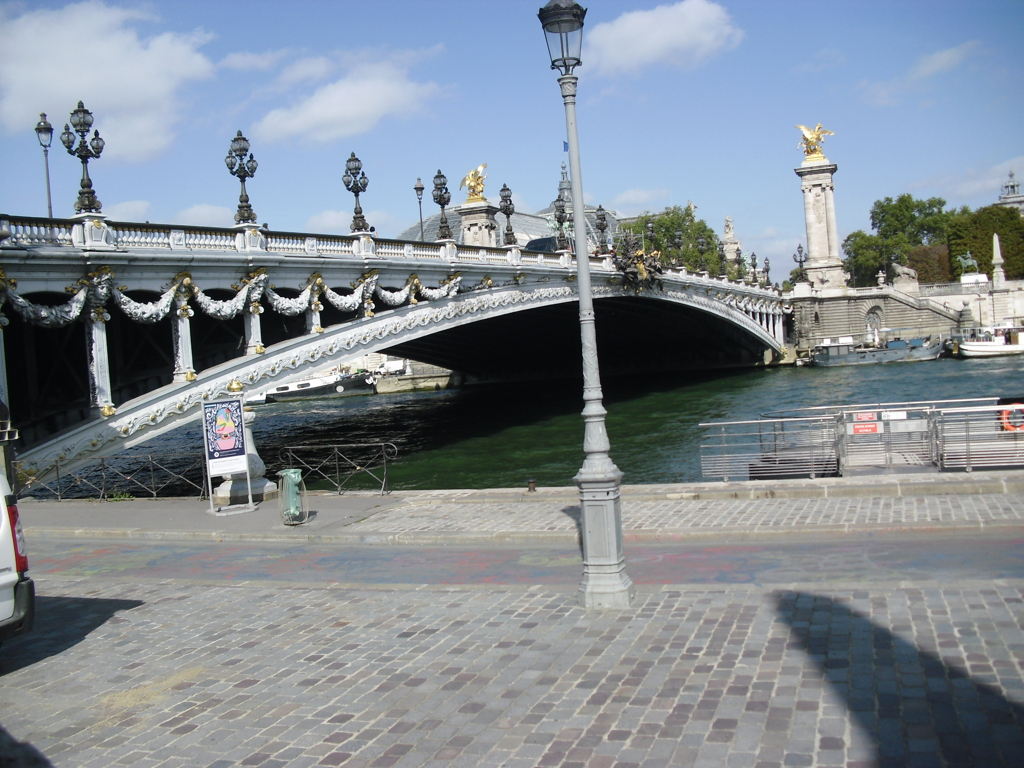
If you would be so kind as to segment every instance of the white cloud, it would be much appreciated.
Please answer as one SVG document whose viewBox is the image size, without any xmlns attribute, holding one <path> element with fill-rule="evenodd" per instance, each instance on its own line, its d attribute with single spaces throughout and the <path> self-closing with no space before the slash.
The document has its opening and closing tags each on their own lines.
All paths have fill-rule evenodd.
<svg viewBox="0 0 1024 768">
<path fill-rule="evenodd" d="M 139 161 L 154 157 L 167 148 L 173 139 L 173 126 L 179 116 L 176 94 L 188 81 L 211 77 L 215 67 L 198 49 L 211 38 L 200 31 L 185 35 L 167 32 L 144 40 L 129 24 L 139 20 L 153 21 L 153 17 L 139 10 L 109 6 L 100 0 L 92 0 L 55 10 L 33 10 L 16 17 L 0 6 L 0 25 L 4 30 L 3 44 L 0 48 L 0 122 L 10 131 L 21 130 L 37 121 L 39 112 L 47 111 L 58 135 L 79 99 L 95 114 L 95 127 L 107 141 L 105 157 Z"/>
<path fill-rule="evenodd" d="M 709 0 L 684 0 L 671 5 L 661 5 L 653 9 L 627 12 L 611 22 L 598 23 L 586 35 L 586 49 L 581 58 L 588 70 L 602 75 L 635 74 L 648 66 L 667 65 L 687 69 L 699 66 L 720 52 L 737 47 L 745 34 L 732 25 L 730 16 L 723 7 Z"/>
<path fill-rule="evenodd" d="M 637 215 L 642 212 L 649 211 L 651 203 L 665 202 L 670 197 L 670 189 L 644 189 L 634 188 L 619 194 L 612 201 L 611 205 L 612 209 L 626 216 Z"/>
<path fill-rule="evenodd" d="M 229 227 L 235 224 L 234 218 L 235 210 L 226 207 L 207 204 L 197 204 L 174 215 L 171 223 L 198 226 Z"/>
<path fill-rule="evenodd" d="M 952 71 L 961 65 L 978 45 L 980 41 L 969 41 L 958 46 L 922 56 L 905 75 L 887 81 L 875 82 L 863 81 L 857 85 L 869 103 L 880 107 L 897 105 L 905 95 L 927 89 L 930 79 L 937 75 Z"/>
<path fill-rule="evenodd" d="M 370 131 L 383 119 L 390 116 L 406 116 L 419 112 L 441 88 L 435 83 L 419 83 L 409 80 L 406 69 L 390 61 L 356 66 L 343 78 L 320 88 L 295 106 L 275 109 L 262 118 L 253 128 L 254 137 L 264 141 L 280 141 L 296 138 L 317 142 L 326 142 L 358 135 Z"/>
<path fill-rule="evenodd" d="M 239 71 L 259 70 L 264 71 L 273 67 L 288 53 L 287 48 L 258 54 L 254 53 L 241 52 L 231 53 L 218 63 L 218 67 Z"/>
<path fill-rule="evenodd" d="M 132 222 L 142 222 L 146 221 L 152 206 L 148 201 L 139 200 L 137 201 L 128 201 L 106 206 L 103 212 L 111 219 L 115 221 Z"/>
<path fill-rule="evenodd" d="M 977 197 L 983 195 L 991 196 L 991 203 L 995 203 L 1011 170 L 1019 177 L 1024 176 L 1024 156 L 1019 156 L 982 170 L 970 169 L 956 175 L 946 175 L 933 177 L 910 185 L 909 190 L 935 190 L 941 195 L 954 201 Z"/>
<path fill-rule="evenodd" d="M 328 57 L 309 57 L 297 60 L 284 69 L 278 77 L 276 82 L 280 85 L 290 85 L 307 80 L 314 81 L 323 79 L 333 71 L 335 65 Z"/>
</svg>

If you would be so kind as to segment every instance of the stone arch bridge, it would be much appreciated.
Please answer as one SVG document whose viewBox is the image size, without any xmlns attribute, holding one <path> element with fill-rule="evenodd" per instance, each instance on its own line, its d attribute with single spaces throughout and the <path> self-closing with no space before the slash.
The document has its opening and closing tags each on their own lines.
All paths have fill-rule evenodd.
<svg viewBox="0 0 1024 768">
<path fill-rule="evenodd" d="M 65 220 L 0 217 L 0 229 L 10 232 L 0 244 L 1 393 L 23 435 L 19 458 L 31 464 L 117 453 L 197 418 L 203 401 L 257 389 L 317 368 L 350 362 L 369 352 L 385 352 L 443 366 L 480 379 L 549 380 L 553 377 L 581 375 L 575 259 L 571 254 L 378 239 L 366 234 L 321 237 L 251 228 L 216 229 L 108 222 L 98 215 Z M 776 363 L 783 354 L 783 301 L 776 291 L 674 268 L 640 290 L 626 285 L 609 257 L 590 256 L 602 370 L 607 374 L 750 366 Z"/>
</svg>

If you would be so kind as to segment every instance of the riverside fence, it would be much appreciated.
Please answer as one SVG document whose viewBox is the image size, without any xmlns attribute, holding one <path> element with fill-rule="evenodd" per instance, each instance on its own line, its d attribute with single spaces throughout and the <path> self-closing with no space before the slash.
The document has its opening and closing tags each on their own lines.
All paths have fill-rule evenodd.
<svg viewBox="0 0 1024 768">
<path fill-rule="evenodd" d="M 700 423 L 704 433 L 700 449 L 702 474 L 706 479 L 743 480 L 826 477 L 1009 468 L 1024 468 L 1024 396 L 1019 397 L 834 406 L 764 414 L 759 420 Z"/>
</svg>

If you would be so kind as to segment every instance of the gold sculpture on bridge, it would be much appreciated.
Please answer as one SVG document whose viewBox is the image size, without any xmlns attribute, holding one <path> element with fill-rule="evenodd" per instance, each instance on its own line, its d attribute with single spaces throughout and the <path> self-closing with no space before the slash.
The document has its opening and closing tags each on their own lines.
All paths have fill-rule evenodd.
<svg viewBox="0 0 1024 768">
<path fill-rule="evenodd" d="M 834 135 L 834 132 L 823 128 L 819 122 L 813 130 L 803 125 L 795 126 L 802 132 L 803 136 L 799 145 L 803 150 L 805 154 L 805 161 L 816 160 L 825 160 L 821 146 L 826 135 Z"/>
<path fill-rule="evenodd" d="M 483 202 L 486 199 L 483 197 L 484 181 L 487 177 L 482 171 L 488 166 L 484 163 L 475 169 L 470 171 L 464 178 L 460 184 L 460 189 L 466 187 L 469 194 L 465 203 Z"/>
</svg>

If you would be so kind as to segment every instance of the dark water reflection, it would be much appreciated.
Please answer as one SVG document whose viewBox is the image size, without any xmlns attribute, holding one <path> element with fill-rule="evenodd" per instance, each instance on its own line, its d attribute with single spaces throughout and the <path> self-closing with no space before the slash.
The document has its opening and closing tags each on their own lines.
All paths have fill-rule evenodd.
<svg viewBox="0 0 1024 768">
<path fill-rule="evenodd" d="M 254 433 L 261 454 L 272 464 L 280 446 L 311 443 L 394 442 L 401 457 L 388 473 L 392 489 L 523 487 L 531 477 L 541 485 L 568 485 L 582 462 L 581 388 L 577 382 L 550 383 L 288 403 L 259 407 Z M 770 410 L 861 402 L 902 401 L 1024 394 L 1024 357 L 963 361 L 948 359 L 923 363 L 854 366 L 845 368 L 788 368 L 686 376 L 672 379 L 650 377 L 639 371 L 634 379 L 604 381 L 612 457 L 625 474 L 625 482 L 633 484 L 699 481 L 700 421 L 751 419 Z M 182 447 L 199 442 L 197 429 L 176 435 Z"/>
</svg>

